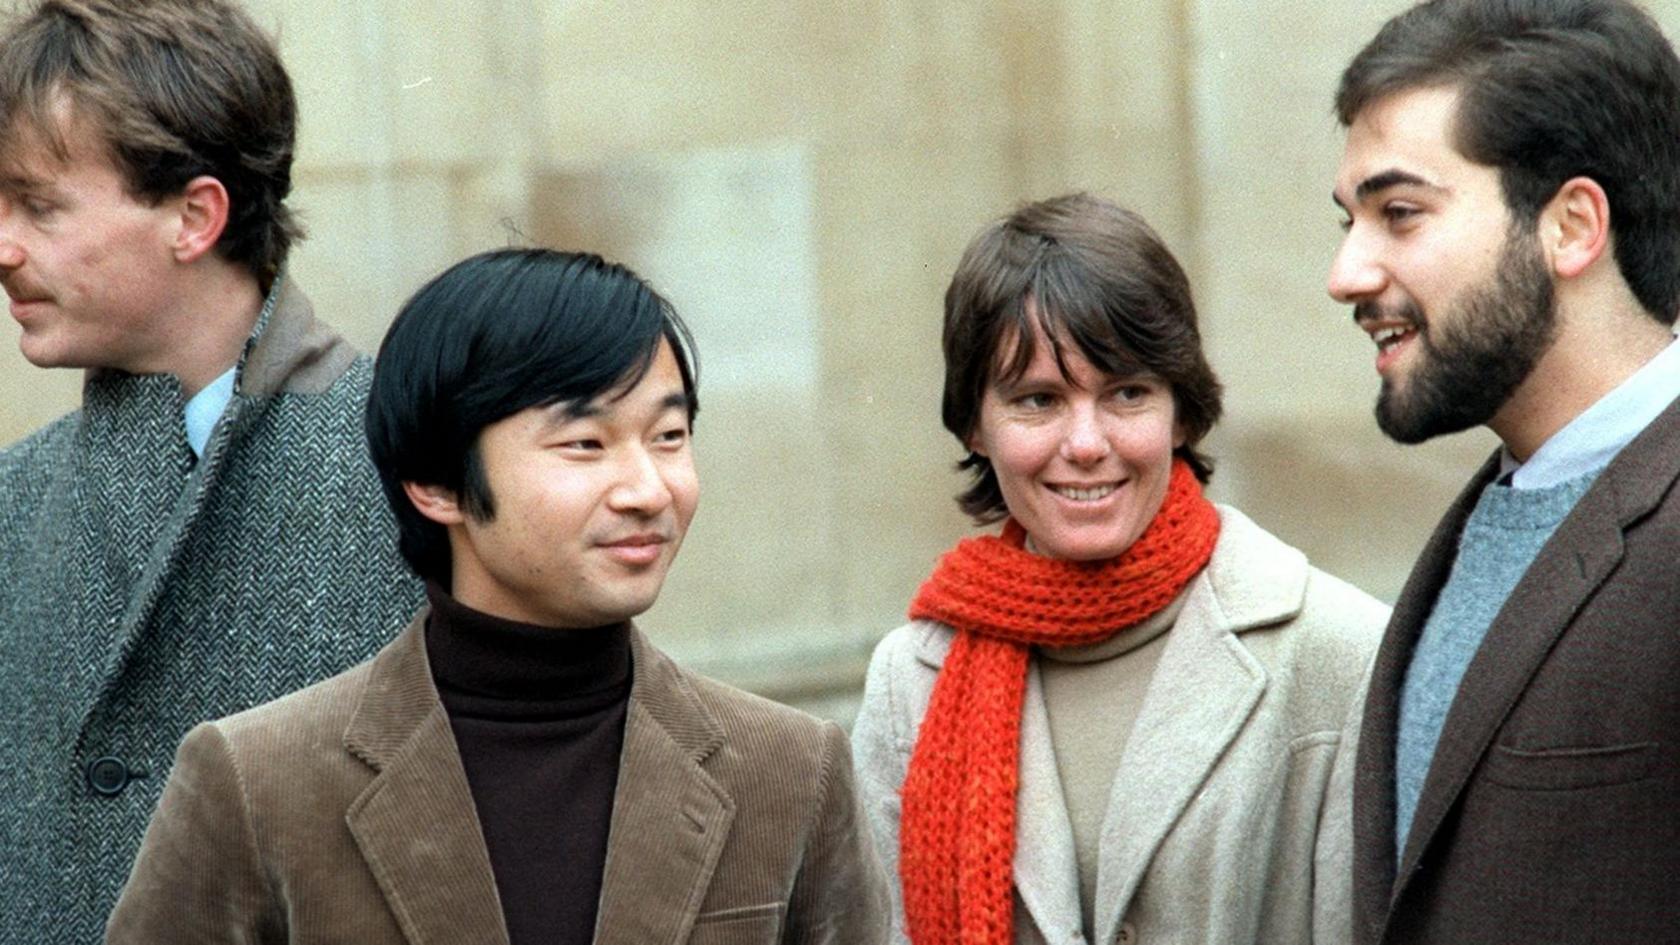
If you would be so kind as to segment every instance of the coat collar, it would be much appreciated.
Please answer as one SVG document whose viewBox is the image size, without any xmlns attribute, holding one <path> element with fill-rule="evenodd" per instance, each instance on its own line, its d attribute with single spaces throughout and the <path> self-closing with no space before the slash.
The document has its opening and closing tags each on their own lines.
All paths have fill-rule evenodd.
<svg viewBox="0 0 1680 945">
<path fill-rule="evenodd" d="M 344 747 L 378 774 L 348 810 L 347 824 L 412 945 L 472 942 L 506 945 L 507 935 L 490 862 L 458 750 L 430 671 L 424 645 L 425 609 L 372 663 L 364 692 L 344 735 Z M 734 801 L 701 765 L 726 742 L 722 728 L 677 666 L 633 628 L 631 636 L 633 675 L 594 941 L 606 945 L 685 940 L 703 900 L 734 815 Z M 442 874 L 466 878 L 447 885 L 437 881 Z"/>
<path fill-rule="evenodd" d="M 1238 642 L 1237 634 L 1290 619 L 1303 609 L 1309 570 L 1304 555 L 1264 531 L 1237 510 L 1220 505 L 1221 533 L 1210 561 L 1185 590 L 1185 605 L 1172 629 L 1118 766 L 1126 778 L 1116 778 L 1103 828 L 1097 892 L 1096 941 L 1114 941 L 1123 916 L 1157 848 L 1175 826 L 1219 758 L 1241 730 L 1266 688 L 1268 677 L 1262 665 Z M 1036 664 L 1030 664 L 1022 715 L 1017 835 L 1035 837 L 1034 844 L 1017 844 L 1013 866 L 1017 892 L 1047 941 L 1063 939 L 1062 926 L 1079 913 L 1079 886 L 1071 826 L 1052 751 L 1048 717 Z M 917 656 L 929 666 L 940 667 L 952 636 L 929 622 L 918 637 Z"/>
<path fill-rule="evenodd" d="M 1535 672 L 1579 611 L 1623 559 L 1625 531 L 1656 508 L 1680 476 L 1680 401 L 1674 402 L 1608 465 L 1544 546 L 1496 616 L 1465 673 L 1443 726 L 1453 737 L 1442 739 L 1420 794 L 1412 830 L 1395 868 L 1393 776 L 1399 690 L 1417 638 L 1453 563 L 1459 535 L 1483 488 L 1496 474 L 1498 455 L 1490 459 L 1457 499 L 1430 540 L 1396 606 L 1374 667 L 1357 761 L 1355 819 L 1355 914 L 1364 940 L 1378 941 L 1387 916 L 1407 888 L 1396 876 L 1409 878 Z"/>
<path fill-rule="evenodd" d="M 357 355 L 353 347 L 324 324 L 315 319 L 311 302 L 289 277 L 282 275 L 273 288 L 242 354 L 238 369 L 237 392 L 247 397 L 259 398 L 282 392 L 317 393 L 325 391 L 344 371 Z"/>
<path fill-rule="evenodd" d="M 731 795 L 702 767 L 707 759 L 726 744 L 724 731 L 681 670 L 638 632 L 632 631 L 633 681 L 611 824 L 595 941 L 599 945 L 640 945 L 647 942 L 685 942 L 704 899 L 736 811 Z"/>
<path fill-rule="evenodd" d="M 371 663 L 365 688 L 344 735 L 344 747 L 376 772 L 374 779 L 349 807 L 345 820 L 405 936 L 414 945 L 445 945 L 458 942 L 506 945 L 507 937 L 500 901 L 471 793 L 448 720 L 431 675 L 423 640 L 427 607 Z M 439 882 L 441 876 L 456 877 L 450 882 Z"/>
</svg>

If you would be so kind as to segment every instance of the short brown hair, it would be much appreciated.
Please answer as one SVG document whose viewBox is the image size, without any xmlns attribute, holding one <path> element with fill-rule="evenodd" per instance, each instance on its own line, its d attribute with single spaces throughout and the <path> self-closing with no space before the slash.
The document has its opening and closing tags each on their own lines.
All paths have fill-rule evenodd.
<svg viewBox="0 0 1680 945">
<path fill-rule="evenodd" d="M 0 150 L 13 146 L 20 130 L 32 130 L 61 159 L 69 157 L 60 108 L 67 103 L 76 120 L 87 121 L 104 139 L 108 155 L 136 198 L 155 201 L 180 193 L 191 179 L 206 174 L 220 181 L 230 196 L 229 220 L 216 248 L 221 257 L 246 267 L 266 288 L 284 264 L 290 245 L 303 234 L 284 201 L 290 190 L 296 128 L 295 95 L 274 43 L 242 10 L 222 0 L 43 0 L 0 34 Z"/>
<path fill-rule="evenodd" d="M 1065 346 L 1070 341 L 1093 366 L 1111 375 L 1151 372 L 1169 383 L 1185 444 L 1176 451 L 1205 483 L 1212 474 L 1212 460 L 1194 448 L 1220 417 L 1222 386 L 1204 357 L 1187 276 L 1156 233 L 1136 214 L 1088 194 L 1072 194 L 1029 204 L 984 229 L 966 248 L 945 296 L 943 423 L 967 447 L 978 423 L 985 388 L 996 379 L 1018 379 L 1035 355 L 1034 326 L 1042 329 L 1065 376 Z M 980 523 L 995 521 L 1008 513 L 990 460 L 972 451 L 957 466 L 973 474 L 973 484 L 956 498 L 960 507 Z M 1015 346 L 1007 364 L 1002 362 L 1002 345 L 1013 338 Z"/>
</svg>

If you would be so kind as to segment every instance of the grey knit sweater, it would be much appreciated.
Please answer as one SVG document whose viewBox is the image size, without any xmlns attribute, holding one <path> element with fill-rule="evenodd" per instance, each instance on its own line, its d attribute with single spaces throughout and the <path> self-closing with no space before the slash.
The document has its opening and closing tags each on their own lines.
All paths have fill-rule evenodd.
<svg viewBox="0 0 1680 945">
<path fill-rule="evenodd" d="M 399 630 L 423 597 L 396 554 L 394 528 L 365 449 L 361 419 L 372 366 L 314 319 L 308 302 L 295 289 L 281 288 L 265 310 L 240 362 L 235 395 L 197 463 L 185 439 L 180 389 L 174 378 L 90 371 L 81 408 L 0 453 L 0 741 L 0 785 L 8 804 L 0 823 L 0 943 L 97 943 L 168 773 L 175 747 L 189 726 L 278 696 L 366 659 Z M 90 761 L 112 758 L 91 778 Z"/>
<path fill-rule="evenodd" d="M 1466 522 L 1448 580 L 1442 588 L 1417 643 L 1402 688 L 1396 746 L 1396 856 L 1403 852 L 1417 803 L 1445 721 L 1464 674 L 1499 611 L 1541 549 L 1597 477 L 1597 470 L 1556 485 L 1537 489 L 1515 489 L 1497 484 L 1487 485 Z"/>
</svg>

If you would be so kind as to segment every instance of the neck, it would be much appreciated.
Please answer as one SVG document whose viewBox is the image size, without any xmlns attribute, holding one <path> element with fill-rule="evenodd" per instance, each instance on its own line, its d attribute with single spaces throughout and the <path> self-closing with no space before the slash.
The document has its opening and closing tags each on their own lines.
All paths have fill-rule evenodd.
<svg viewBox="0 0 1680 945">
<path fill-rule="evenodd" d="M 185 281 L 177 294 L 178 330 L 168 341 L 168 363 L 160 366 L 157 372 L 174 374 L 180 381 L 184 397 L 191 397 L 236 364 L 261 312 L 264 298 L 256 279 L 243 268 L 217 260 L 205 260 L 211 264 Z"/>
<path fill-rule="evenodd" d="M 1600 318 L 1559 318 L 1559 337 L 1488 425 L 1518 462 L 1526 462 L 1545 442 L 1639 370 L 1675 339 L 1670 328 L 1660 323 L 1638 308 L 1627 311 L 1617 310 Z"/>
</svg>

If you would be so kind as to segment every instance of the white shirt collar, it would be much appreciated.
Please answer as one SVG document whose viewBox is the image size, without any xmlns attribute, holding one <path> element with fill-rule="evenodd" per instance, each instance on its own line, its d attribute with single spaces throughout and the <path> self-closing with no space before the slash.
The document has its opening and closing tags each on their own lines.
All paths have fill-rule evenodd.
<svg viewBox="0 0 1680 945">
<path fill-rule="evenodd" d="M 1505 448 L 1501 450 L 1501 476 L 1510 475 L 1511 486 L 1520 489 L 1547 488 L 1603 468 L 1680 395 L 1680 340 L 1673 341 L 1649 362 L 1547 440 L 1525 463 L 1518 463 Z"/>
<path fill-rule="evenodd" d="M 196 457 L 201 459 L 210 436 L 219 418 L 232 398 L 237 364 L 212 381 L 192 397 L 184 406 L 184 418 L 187 440 Z"/>
</svg>

